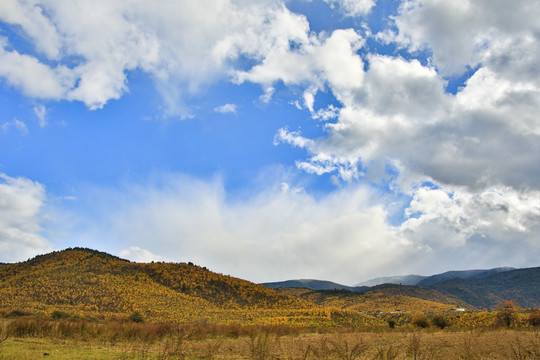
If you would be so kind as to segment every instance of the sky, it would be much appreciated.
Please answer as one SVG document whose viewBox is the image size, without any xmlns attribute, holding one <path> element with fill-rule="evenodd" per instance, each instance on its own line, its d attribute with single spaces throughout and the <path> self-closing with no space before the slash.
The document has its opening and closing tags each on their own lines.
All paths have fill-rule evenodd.
<svg viewBox="0 0 540 360">
<path fill-rule="evenodd" d="M 36 255 L 72 247 L 89 247 L 135 261 L 190 261 L 218 272 L 258 282 L 303 278 L 329 280 L 351 285 L 374 277 L 410 274 L 427 275 L 452 270 L 488 268 L 503 266 L 531 267 L 540 265 L 540 33 L 539 0 L 196 0 L 120 0 L 1 0 L 0 5 L 0 262 L 21 262 Z"/>
</svg>

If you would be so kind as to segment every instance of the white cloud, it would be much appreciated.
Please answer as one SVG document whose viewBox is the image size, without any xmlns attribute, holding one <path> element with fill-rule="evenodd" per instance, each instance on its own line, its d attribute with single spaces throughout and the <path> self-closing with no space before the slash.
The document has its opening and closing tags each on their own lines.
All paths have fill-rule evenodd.
<svg viewBox="0 0 540 360">
<path fill-rule="evenodd" d="M 53 68 L 40 62 L 39 60 L 32 56 L 21 54 L 16 51 L 5 51 L 6 41 L 0 38 L 0 77 L 5 78 L 8 83 L 19 89 L 27 96 L 44 99 L 61 99 L 65 97 L 67 92 L 74 82 L 74 79 L 69 69 L 64 66 L 58 66 Z"/>
<path fill-rule="evenodd" d="M 5 0 L 0 3 L 0 19 L 8 23 L 21 26 L 32 40 L 34 41 L 36 48 L 50 59 L 57 59 L 60 54 L 61 41 L 53 23 L 43 13 L 43 8 L 34 1 Z"/>
<path fill-rule="evenodd" d="M 441 0 L 407 0 L 401 6 L 399 15 L 396 19 L 396 24 L 399 30 L 398 39 L 413 50 L 426 47 L 432 50 L 434 62 L 444 74 L 462 73 L 466 66 L 473 66 L 480 64 L 491 67 L 496 66 L 510 70 L 516 68 L 538 79 L 539 71 L 533 66 L 539 54 L 537 44 L 539 25 L 535 15 L 540 11 L 540 5 L 537 1 L 521 0 L 512 2 L 481 0 L 456 1 L 450 2 Z"/>
<path fill-rule="evenodd" d="M 15 127 L 21 134 L 26 135 L 29 133 L 28 129 L 25 123 L 15 118 L 13 121 L 13 124 Z"/>
<path fill-rule="evenodd" d="M 494 259 L 498 259 L 499 265 L 528 262 L 529 266 L 534 266 L 540 248 L 535 240 L 540 232 L 540 191 L 519 191 L 506 187 L 497 187 L 479 192 L 469 192 L 464 189 L 421 188 L 417 189 L 409 206 L 404 212 L 409 218 L 400 227 L 400 232 L 421 250 L 433 254 L 422 260 L 430 267 L 438 262 L 448 268 L 456 268 L 453 262 L 462 263 L 464 268 L 479 266 L 479 262 L 489 266 L 495 266 Z"/>
<path fill-rule="evenodd" d="M 345 13 L 349 16 L 357 16 L 364 15 L 370 12 L 370 11 L 375 4 L 375 0 L 323 0 L 327 3 L 332 7 L 337 6 L 341 7 Z"/>
<path fill-rule="evenodd" d="M 43 216 L 42 211 L 46 198 L 45 189 L 41 184 L 22 177 L 11 177 L 0 173 L 0 261 L 22 261 L 39 254 L 53 250 L 47 240 L 41 235 L 42 229 L 40 225 Z"/>
<path fill-rule="evenodd" d="M 165 258 L 154 254 L 148 250 L 135 246 L 130 246 L 129 248 L 123 249 L 119 251 L 118 256 L 135 262 L 141 262 L 146 263 L 154 261 L 165 261 Z"/>
<path fill-rule="evenodd" d="M 519 189 L 528 187 L 538 189 L 540 176 L 537 165 L 540 161 L 540 121 L 536 115 L 540 110 L 540 91 L 537 67 L 531 65 L 540 57 L 540 42 L 534 40 L 539 32 L 537 23 L 524 9 L 537 7 L 529 2 L 523 3 L 518 12 L 524 16 L 522 23 L 513 15 L 506 19 L 509 4 L 476 1 L 453 3 L 441 1 L 406 1 L 395 19 L 399 31 L 395 39 L 414 51 L 426 46 L 433 50 L 434 61 L 424 63 L 391 55 L 368 54 L 362 59 L 355 51 L 364 44 L 362 38 L 352 31 L 335 31 L 329 38 L 310 37 L 308 42 L 297 48 L 284 51 L 274 60 L 271 55 L 262 63 L 241 74 L 239 78 L 269 86 L 280 80 L 287 85 L 305 85 L 304 105 L 315 118 L 321 109 L 316 110 L 315 93 L 328 88 L 341 104 L 340 110 L 328 114 L 338 116 L 336 122 L 325 124 L 327 134 L 316 139 L 308 139 L 295 132 L 278 132 L 277 139 L 307 149 L 310 158 L 298 162 L 299 167 L 313 173 L 337 172 L 348 180 L 356 179 L 385 164 L 402 172 L 400 178 L 431 179 L 442 184 L 484 189 L 501 184 Z M 442 75 L 461 71 L 465 66 L 476 67 L 480 67 L 465 83 L 456 95 L 445 92 L 447 81 Z M 439 24 L 446 30 L 437 32 Z"/>
<path fill-rule="evenodd" d="M 9 128 L 13 127 L 17 130 L 23 135 L 27 135 L 29 132 L 27 125 L 22 121 L 17 119 L 18 118 L 14 118 L 13 121 L 3 123 L 1 127 L 1 128 L 5 134 L 9 129 Z"/>
<path fill-rule="evenodd" d="M 48 125 L 47 116 L 47 110 L 45 106 L 41 105 L 38 105 L 33 108 L 34 113 L 38 119 L 38 123 L 41 129 Z"/>
<path fill-rule="evenodd" d="M 214 108 L 214 111 L 220 113 L 224 114 L 231 113 L 236 113 L 237 109 L 236 105 L 234 104 L 232 104 L 228 103 L 230 104 L 225 104 L 221 106 Z"/>
<path fill-rule="evenodd" d="M 290 12 L 277 0 L 259 1 L 208 0 L 171 2 L 163 0 L 150 3 L 133 0 L 120 3 L 100 0 L 68 1 L 35 0 L 31 2 L 11 0 L 0 5 L 0 20 L 21 27 L 36 48 L 51 59 L 55 59 L 59 65 L 52 66 L 32 55 L 9 50 L 7 40 L 3 41 L 0 57 L 0 76 L 10 84 L 21 89 L 28 96 L 46 99 L 82 101 L 90 109 L 102 108 L 109 100 L 119 99 L 128 90 L 127 72 L 137 69 L 146 72 L 155 80 L 157 89 L 161 92 L 169 114 L 187 116 L 191 115 L 186 100 L 214 81 L 225 78 L 233 68 L 235 59 L 242 55 L 261 61 L 271 52 L 292 42 L 304 42 L 309 28 L 304 17 Z"/>
<path fill-rule="evenodd" d="M 271 49 L 261 63 L 245 71 L 235 71 L 236 82 L 242 83 L 247 81 L 260 84 L 266 89 L 273 89 L 274 84 L 281 80 L 286 86 L 297 85 L 305 86 L 308 90 L 304 94 L 306 106 L 313 111 L 311 99 L 320 90 L 329 85 L 340 101 L 349 103 L 352 91 L 361 87 L 363 82 L 363 61 L 355 52 L 364 45 L 363 38 L 352 29 L 336 30 L 328 37 L 304 36 L 297 39 L 298 47 L 291 48 L 287 42 Z"/>
</svg>

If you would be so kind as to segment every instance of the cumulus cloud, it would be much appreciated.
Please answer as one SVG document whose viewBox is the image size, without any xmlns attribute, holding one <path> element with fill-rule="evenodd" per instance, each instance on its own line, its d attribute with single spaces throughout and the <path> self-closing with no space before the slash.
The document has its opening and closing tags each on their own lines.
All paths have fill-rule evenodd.
<svg viewBox="0 0 540 360">
<path fill-rule="evenodd" d="M 42 211 L 46 198 L 45 189 L 41 184 L 22 177 L 10 177 L 5 174 L 0 173 L 0 261 L 22 261 L 39 254 L 52 250 L 51 246 L 47 240 L 41 235 Z"/>
<path fill-rule="evenodd" d="M 416 190 L 412 200 L 405 213 L 408 218 L 400 227 L 400 233 L 418 248 L 430 255 L 421 260 L 427 267 L 432 267 L 439 262 L 439 266 L 453 268 L 460 263 L 466 269 L 471 262 L 476 265 L 493 266 L 491 259 L 499 259 L 499 264 L 520 263 L 527 263 L 534 267 L 539 249 L 535 240 L 540 230 L 540 191 L 518 191 L 512 188 L 502 186 L 492 188 L 479 192 L 470 192 L 464 189 L 447 189 L 428 187 L 421 187 Z M 446 253 L 449 257 L 441 256 Z"/>
<path fill-rule="evenodd" d="M 507 70 L 516 69 L 524 75 L 533 75 L 537 80 L 539 72 L 533 65 L 539 57 L 538 46 L 534 44 L 538 38 L 539 26 L 534 14 L 540 10 L 540 4 L 534 1 L 522 0 L 510 3 L 504 1 L 474 0 L 455 2 L 450 2 L 439 0 L 407 0 L 402 3 L 396 22 L 399 32 L 396 39 L 413 51 L 425 48 L 432 50 L 434 62 L 444 74 L 461 73 L 466 67 L 481 64 L 485 66 L 505 68 Z"/>
<path fill-rule="evenodd" d="M 363 38 L 352 30 L 338 30 L 324 38 L 311 36 L 299 47 L 282 49 L 279 53 L 271 54 L 260 64 L 238 75 L 239 81 L 252 81 L 270 89 L 277 82 L 306 87 L 303 96 L 304 106 L 317 119 L 320 109 L 316 110 L 315 93 L 329 89 L 342 106 L 328 113 L 329 119 L 337 115 L 337 121 L 325 125 L 327 134 L 316 139 L 307 139 L 299 133 L 281 129 L 276 136 L 280 141 L 303 147 L 311 154 L 309 158 L 298 162 L 299 167 L 313 173 L 337 172 L 346 180 L 358 179 L 375 167 L 388 166 L 402 172 L 402 178 L 430 179 L 441 184 L 481 189 L 501 184 L 517 188 L 539 188 L 538 175 L 540 123 L 535 115 L 540 109 L 540 91 L 536 67 L 531 65 L 540 57 L 538 42 L 533 41 L 539 32 L 537 22 L 528 14 L 523 13 L 523 22 L 513 15 L 506 20 L 507 4 L 478 1 L 451 3 L 440 1 L 405 1 L 394 19 L 398 30 L 392 40 L 405 47 L 411 53 L 407 59 L 393 55 L 368 54 L 362 58 L 356 52 L 365 45 Z M 476 69 L 455 95 L 447 92 L 447 74 L 458 73 L 467 67 Z M 414 58 L 416 51 L 428 47 L 433 53 L 433 60 L 422 63 Z M 520 7 L 519 14 L 537 6 L 527 1 Z"/>
<path fill-rule="evenodd" d="M 322 34 L 321 37 L 315 36 L 305 36 L 297 38 L 297 46 L 292 48 L 288 43 L 284 43 L 280 46 L 276 46 L 269 51 L 265 59 L 259 64 L 246 71 L 237 71 L 235 75 L 237 83 L 242 83 L 247 81 L 260 84 L 266 89 L 272 89 L 275 82 L 282 81 L 285 85 L 292 86 L 297 85 L 304 86 L 308 89 L 306 101 L 306 106 L 312 110 L 312 105 L 309 96 L 314 96 L 318 91 L 330 86 L 340 101 L 345 102 L 350 101 L 351 91 L 361 87 L 363 80 L 363 62 L 356 52 L 364 43 L 364 39 L 352 29 L 336 30 L 329 36 Z"/>
<path fill-rule="evenodd" d="M 151 3 L 132 1 L 119 3 L 106 1 L 58 1 L 42 0 L 30 2 L 11 0 L 0 4 L 0 20 L 21 27 L 37 50 L 58 65 L 52 65 L 31 54 L 23 54 L 11 49 L 9 39 L 3 39 L 0 48 L 0 76 L 29 96 L 46 99 L 82 101 L 90 109 L 102 108 L 109 100 L 119 99 L 128 89 L 127 72 L 138 69 L 148 74 L 155 80 L 157 89 L 161 92 L 170 113 L 174 115 L 189 115 L 189 110 L 185 104 L 186 99 L 217 79 L 222 79 L 233 69 L 234 61 L 241 55 L 261 61 L 275 47 L 305 39 L 309 28 L 304 17 L 290 12 L 278 1 L 271 0 L 259 2 L 223 0 L 217 1 L 177 2 L 161 1 Z"/>
<path fill-rule="evenodd" d="M 286 84 L 304 86 L 304 107 L 316 115 L 315 93 L 329 90 L 340 103 L 336 121 L 325 124 L 326 134 L 316 138 L 305 137 L 301 132 L 282 128 L 277 133 L 273 143 L 285 143 L 305 149 L 310 156 L 296 162 L 298 168 L 317 175 L 335 173 L 348 182 L 365 179 L 379 183 L 388 183 L 396 194 L 406 194 L 413 199 L 405 215 L 417 214 L 403 223 L 398 233 L 419 248 L 429 251 L 445 248 L 455 254 L 451 260 L 472 259 L 465 249 L 475 249 L 472 253 L 499 251 L 499 257 L 512 246 L 530 247 L 531 240 L 538 234 L 539 172 L 536 164 L 540 163 L 540 122 L 536 115 L 540 110 L 538 68 L 532 65 L 540 58 L 539 25 L 530 11 L 539 5 L 528 1 L 521 2 L 517 11 L 512 13 L 508 3 L 481 1 L 450 2 L 434 1 L 403 1 L 395 18 L 396 33 L 375 34 L 375 39 L 393 42 L 409 53 L 407 58 L 394 55 L 369 54 L 361 58 L 356 52 L 364 43 L 361 37 L 350 31 L 337 31 L 327 38 L 312 37 L 301 47 L 284 51 L 273 61 L 268 60 L 241 75 L 243 79 L 269 87 L 279 80 Z M 467 69 L 474 69 L 455 95 L 445 88 L 451 76 L 460 75 Z M 432 51 L 432 58 L 424 62 L 413 58 L 422 50 Z M 428 180 L 439 188 L 428 191 L 420 185 Z M 316 52 L 324 47 L 326 58 Z"/>
<path fill-rule="evenodd" d="M 25 95 L 37 98 L 58 100 L 64 98 L 75 80 L 70 69 L 64 66 L 51 67 L 42 63 L 36 58 L 32 56 L 20 53 L 15 50 L 10 51 L 6 50 L 6 39 L 0 37 L 0 77 L 2 77 L 11 85 L 22 91 Z"/>
</svg>

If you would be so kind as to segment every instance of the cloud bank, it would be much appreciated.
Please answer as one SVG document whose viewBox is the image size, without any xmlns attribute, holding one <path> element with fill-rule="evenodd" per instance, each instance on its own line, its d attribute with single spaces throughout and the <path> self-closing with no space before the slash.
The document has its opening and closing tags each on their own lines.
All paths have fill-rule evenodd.
<svg viewBox="0 0 540 360">
<path fill-rule="evenodd" d="M 395 198 L 367 185 L 351 185 L 316 199 L 294 183 L 268 183 L 250 196 L 240 199 L 227 193 L 221 180 L 204 181 L 184 176 L 170 174 L 151 184 L 130 184 L 120 189 L 92 192 L 89 198 L 101 200 L 89 218 L 95 221 L 84 225 L 85 233 L 78 235 L 87 238 L 101 238 L 104 243 L 114 244 L 112 251 L 131 260 L 144 261 L 156 260 L 193 262 L 216 271 L 259 282 L 293 278 L 319 278 L 353 284 L 367 278 L 398 273 L 427 273 L 459 268 L 500 266 L 504 264 L 518 266 L 534 263 L 540 248 L 535 236 L 540 229 L 540 207 L 536 200 L 539 194 L 526 194 L 507 189 L 479 193 L 448 193 L 441 189 L 426 186 L 419 189 L 404 210 L 407 219 L 399 225 L 389 224 L 389 217 Z"/>
<path fill-rule="evenodd" d="M 23 261 L 38 254 L 44 253 L 52 250 L 52 246 L 45 238 L 42 234 L 42 228 L 43 216 L 42 209 L 45 204 L 46 196 L 44 187 L 38 183 L 22 177 L 10 177 L 4 174 L 0 173 L 0 262 L 6 262 Z"/>
</svg>

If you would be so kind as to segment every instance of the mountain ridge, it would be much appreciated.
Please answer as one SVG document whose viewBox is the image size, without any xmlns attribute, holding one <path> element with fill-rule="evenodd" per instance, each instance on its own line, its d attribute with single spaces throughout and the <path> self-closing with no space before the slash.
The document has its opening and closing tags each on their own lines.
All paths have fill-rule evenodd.
<svg viewBox="0 0 540 360">
<path fill-rule="evenodd" d="M 452 271 L 425 277 L 419 281 L 417 285 L 391 284 L 387 283 L 365 288 L 361 291 L 351 291 L 355 292 L 368 293 L 384 289 L 385 294 L 389 296 L 404 295 L 408 292 L 415 291 L 421 292 L 423 296 L 411 296 L 431 301 L 437 298 L 430 299 L 434 293 L 430 293 L 429 297 L 426 297 L 426 292 L 419 289 L 428 289 L 438 292 L 439 301 L 449 296 L 457 305 L 475 309 L 485 308 L 492 309 L 506 300 L 513 300 L 520 306 L 533 308 L 540 307 L 540 267 L 517 269 L 506 267 L 500 267 L 492 269 L 478 270 Z M 309 289 L 313 291 L 326 291 L 319 289 Z M 446 299 L 442 303 L 449 303 Z M 347 289 L 340 289 L 346 292 Z"/>
<path fill-rule="evenodd" d="M 297 279 L 293 280 L 289 280 L 276 282 L 267 282 L 260 284 L 274 289 L 283 287 L 294 288 L 305 288 L 315 290 L 346 290 L 350 291 L 359 292 L 363 291 L 367 289 L 366 287 L 358 286 L 348 286 L 337 283 L 330 281 L 311 279 Z"/>
</svg>

